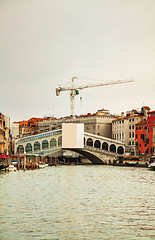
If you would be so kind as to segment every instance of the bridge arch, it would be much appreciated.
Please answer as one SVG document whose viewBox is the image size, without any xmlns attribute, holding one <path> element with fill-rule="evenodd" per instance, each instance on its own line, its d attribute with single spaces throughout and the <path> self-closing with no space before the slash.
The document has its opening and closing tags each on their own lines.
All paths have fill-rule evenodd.
<svg viewBox="0 0 155 240">
<path fill-rule="evenodd" d="M 90 138 L 88 138 L 87 141 L 87 145 L 89 146 L 93 146 L 93 140 Z"/>
<path fill-rule="evenodd" d="M 36 150 L 40 150 L 40 142 L 36 141 L 34 144 L 34 152 Z"/>
<path fill-rule="evenodd" d="M 57 142 L 55 138 L 52 138 L 50 141 L 50 147 L 56 147 L 57 146 Z"/>
<path fill-rule="evenodd" d="M 48 148 L 49 144 L 47 140 L 43 140 L 42 143 L 42 149 Z"/>
<path fill-rule="evenodd" d="M 120 145 L 117 149 L 117 153 L 119 154 L 123 154 L 124 152 L 124 148 L 121 146 Z"/>
<path fill-rule="evenodd" d="M 86 144 L 86 140 L 84 136 L 84 146 Z"/>
<path fill-rule="evenodd" d="M 26 153 L 31 152 L 32 152 L 32 144 L 31 143 L 27 143 L 25 149 Z"/>
<path fill-rule="evenodd" d="M 116 153 L 116 146 L 113 144 L 111 144 L 110 147 L 110 151 Z"/>
<path fill-rule="evenodd" d="M 17 152 L 20 153 L 24 153 L 24 149 L 23 145 L 19 145 L 17 149 Z"/>
<path fill-rule="evenodd" d="M 101 142 L 98 140 L 96 140 L 94 144 L 95 149 L 96 148 L 99 148 L 99 150 L 101 146 Z"/>
<path fill-rule="evenodd" d="M 102 145 L 102 149 L 108 151 L 108 143 L 107 142 L 103 142 Z"/>
</svg>

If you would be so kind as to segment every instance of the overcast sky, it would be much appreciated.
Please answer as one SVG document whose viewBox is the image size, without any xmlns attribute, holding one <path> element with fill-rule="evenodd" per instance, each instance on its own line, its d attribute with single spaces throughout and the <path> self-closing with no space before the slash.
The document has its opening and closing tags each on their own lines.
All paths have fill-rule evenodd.
<svg viewBox="0 0 155 240">
<path fill-rule="evenodd" d="M 11 118 L 11 122 L 26 119 L 33 117 L 43 117 L 49 114 L 58 117 L 65 116 L 70 114 L 70 99 L 69 92 L 61 92 L 60 97 L 56 97 L 55 90 L 57 86 L 67 87 L 71 82 L 72 75 L 80 78 L 75 81 L 76 85 L 88 84 L 101 82 L 105 80 L 130 79 L 134 79 L 135 83 L 124 84 L 105 87 L 91 88 L 80 91 L 80 96 L 76 96 L 76 114 L 91 112 L 95 112 L 103 107 L 110 110 L 111 113 L 119 113 L 133 109 L 140 109 L 142 105 L 149 105 L 155 111 L 155 13 L 155 0 L 0 0 L 0 101 L 0 111 L 4 114 L 9 114 Z"/>
</svg>

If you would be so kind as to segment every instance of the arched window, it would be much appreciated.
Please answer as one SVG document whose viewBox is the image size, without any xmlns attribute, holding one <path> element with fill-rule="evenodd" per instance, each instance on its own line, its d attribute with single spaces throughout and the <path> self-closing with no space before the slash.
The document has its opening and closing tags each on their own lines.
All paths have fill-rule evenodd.
<svg viewBox="0 0 155 240">
<path fill-rule="evenodd" d="M 123 154 L 124 152 L 124 148 L 121 146 L 119 146 L 117 150 L 118 155 L 119 154 Z"/>
<path fill-rule="evenodd" d="M 50 147 L 56 147 L 57 143 L 55 138 L 52 138 L 50 141 Z"/>
<path fill-rule="evenodd" d="M 113 144 L 111 144 L 110 147 L 110 151 L 112 152 L 116 152 L 116 146 Z"/>
<path fill-rule="evenodd" d="M 61 135 L 58 139 L 58 146 L 61 146 L 62 144 L 62 137 Z"/>
<path fill-rule="evenodd" d="M 108 145 L 105 141 L 102 145 L 102 149 L 105 150 L 109 151 L 108 150 Z"/>
<path fill-rule="evenodd" d="M 34 144 L 34 151 L 37 150 L 41 149 L 40 148 L 40 144 L 37 140 Z"/>
<path fill-rule="evenodd" d="M 99 148 L 100 149 L 101 144 L 99 140 L 96 140 L 94 144 L 95 149 L 96 148 Z"/>
<path fill-rule="evenodd" d="M 43 140 L 42 143 L 42 149 L 48 148 L 48 141 L 47 140 Z"/>
<path fill-rule="evenodd" d="M 93 146 L 93 140 L 90 138 L 88 138 L 87 141 L 87 145 L 89 146 Z"/>
<path fill-rule="evenodd" d="M 27 143 L 26 146 L 25 151 L 26 149 L 26 153 L 33 151 L 32 150 L 32 145 L 29 143 Z"/>
<path fill-rule="evenodd" d="M 20 153 L 24 153 L 24 149 L 23 145 L 19 145 L 17 149 L 17 152 Z"/>
</svg>

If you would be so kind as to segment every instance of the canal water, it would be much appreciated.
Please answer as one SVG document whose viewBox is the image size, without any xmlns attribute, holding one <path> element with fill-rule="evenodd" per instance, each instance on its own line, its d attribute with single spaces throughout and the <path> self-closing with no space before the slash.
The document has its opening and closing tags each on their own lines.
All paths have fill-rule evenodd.
<svg viewBox="0 0 155 240">
<path fill-rule="evenodd" d="M 104 240 L 119 239 L 128 240 L 135 239 L 155 239 L 155 173 L 145 168 L 119 167 L 108 166 L 67 166 L 49 167 L 39 170 L 21 171 L 6 173 L 0 173 L 0 240 L 10 240 L 49 239 L 65 239 L 69 240 L 74 239 L 78 240 L 87 239 L 106 239 Z"/>
</svg>

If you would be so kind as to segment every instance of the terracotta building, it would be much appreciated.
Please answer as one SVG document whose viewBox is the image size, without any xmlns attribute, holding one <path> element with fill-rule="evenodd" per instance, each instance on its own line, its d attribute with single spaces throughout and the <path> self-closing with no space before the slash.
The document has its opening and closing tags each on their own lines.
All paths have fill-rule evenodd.
<svg viewBox="0 0 155 240">
<path fill-rule="evenodd" d="M 147 154 L 152 155 L 155 153 L 155 111 L 150 111 L 149 113 L 148 111 L 147 126 Z"/>
<path fill-rule="evenodd" d="M 136 153 L 142 155 L 142 154 L 146 154 L 147 146 L 147 121 L 142 121 L 136 124 L 135 135 L 136 151 Z"/>
<path fill-rule="evenodd" d="M 44 118 L 36 118 L 34 117 L 28 120 L 26 120 L 15 122 L 13 123 L 12 128 L 12 133 L 15 132 L 15 135 L 14 133 L 13 138 L 16 138 L 21 137 L 19 138 L 25 137 L 31 135 L 37 134 L 38 132 L 38 123 L 44 120 Z M 19 127 L 19 131 L 18 133 L 14 131 L 16 127 L 17 130 L 17 124 Z"/>
</svg>

